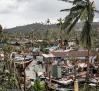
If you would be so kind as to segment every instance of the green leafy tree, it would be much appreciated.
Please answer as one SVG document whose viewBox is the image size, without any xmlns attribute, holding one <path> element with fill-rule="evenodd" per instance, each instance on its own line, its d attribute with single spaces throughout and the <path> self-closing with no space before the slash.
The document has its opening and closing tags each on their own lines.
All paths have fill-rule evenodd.
<svg viewBox="0 0 99 91">
<path fill-rule="evenodd" d="M 0 26 L 0 43 L 7 43 L 8 39 L 8 35 L 9 35 L 8 31 L 3 31 L 3 29 L 1 25 Z"/>
<path fill-rule="evenodd" d="M 2 48 L 2 49 L 4 52 L 4 61 L 6 62 L 8 58 L 6 57 L 10 57 L 11 49 L 11 45 L 7 46 L 9 45 L 4 45 Z"/>
<path fill-rule="evenodd" d="M 84 41 L 86 42 L 86 46 L 88 50 L 88 57 L 87 66 L 87 70 L 86 81 L 89 81 L 89 56 L 91 49 L 90 51 L 91 47 L 91 31 L 92 23 L 94 18 L 95 12 L 99 13 L 99 10 L 98 12 L 95 8 L 94 1 L 92 2 L 89 1 L 91 0 L 72 0 L 74 1 L 66 0 L 60 0 L 63 1 L 68 2 L 72 4 L 73 6 L 72 8 L 68 9 L 60 10 L 63 11 L 70 11 L 68 15 L 65 17 L 65 21 L 63 27 L 63 28 L 67 30 L 67 34 L 69 34 L 72 29 L 78 21 L 80 19 L 83 25 L 82 31 L 81 33 L 81 37 L 82 45 Z"/>
</svg>

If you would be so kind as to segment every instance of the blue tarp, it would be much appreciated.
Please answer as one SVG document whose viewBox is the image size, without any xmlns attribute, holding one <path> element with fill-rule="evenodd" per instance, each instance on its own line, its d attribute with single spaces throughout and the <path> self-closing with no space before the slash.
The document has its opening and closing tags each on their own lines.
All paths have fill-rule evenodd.
<svg viewBox="0 0 99 91">
<path fill-rule="evenodd" d="M 45 77 L 40 77 L 41 79 L 45 79 Z"/>
<path fill-rule="evenodd" d="M 59 90 L 70 90 L 68 91 L 73 90 L 75 89 L 63 88 L 56 88 Z"/>
<path fill-rule="evenodd" d="M 54 63 L 51 64 L 54 65 Z"/>
<path fill-rule="evenodd" d="M 27 78 L 34 79 L 33 77 L 29 77 Z"/>
<path fill-rule="evenodd" d="M 56 49 L 59 47 L 57 46 L 51 46 L 53 47 L 44 48 L 47 49 L 52 49 L 50 48 Z"/>
<path fill-rule="evenodd" d="M 62 71 L 65 71 L 65 68 L 62 68 Z"/>
<path fill-rule="evenodd" d="M 0 43 L 1 46 L 3 46 L 7 43 Z"/>
<path fill-rule="evenodd" d="M 17 61 L 24 60 L 24 57 L 23 59 L 22 57 L 21 59 L 15 59 L 15 61 Z M 27 60 L 30 60 L 32 58 L 25 58 L 26 61 Z"/>
<path fill-rule="evenodd" d="M 56 60 L 57 61 L 61 60 L 61 57 L 57 57 Z"/>
<path fill-rule="evenodd" d="M 46 49 L 50 49 L 52 47 L 47 47 L 49 48 L 44 48 Z"/>
<path fill-rule="evenodd" d="M 29 85 L 29 81 L 26 85 L 27 87 Z"/>
<path fill-rule="evenodd" d="M 89 58 L 87 57 L 89 56 L 85 56 L 85 59 Z"/>
<path fill-rule="evenodd" d="M 34 47 L 33 52 L 39 51 L 38 52 L 40 51 L 39 48 L 35 48 Z"/>
<path fill-rule="evenodd" d="M 28 77 L 31 79 L 36 80 L 36 79 L 32 77 Z"/>
<path fill-rule="evenodd" d="M 36 80 L 36 79 L 32 77 L 28 77 L 34 81 Z M 41 80 L 45 80 L 45 77 L 40 77 Z"/>
</svg>

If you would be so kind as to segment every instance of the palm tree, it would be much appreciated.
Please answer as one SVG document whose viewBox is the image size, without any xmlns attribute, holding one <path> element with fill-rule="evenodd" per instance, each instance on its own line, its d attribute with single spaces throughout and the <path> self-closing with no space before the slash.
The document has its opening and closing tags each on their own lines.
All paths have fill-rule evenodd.
<svg viewBox="0 0 99 91">
<path fill-rule="evenodd" d="M 47 23 L 48 25 L 49 30 L 48 28 L 45 34 L 46 34 L 46 40 L 47 42 L 48 35 L 50 28 L 49 23 L 50 25 L 50 20 L 48 18 L 46 21 L 46 25 Z"/>
<path fill-rule="evenodd" d="M 64 31 L 62 26 L 64 19 L 60 18 L 56 20 L 60 23 L 58 23 L 56 24 L 58 28 L 59 26 L 61 29 L 61 36 L 60 37 L 62 41 L 62 37 L 63 31 Z"/>
<path fill-rule="evenodd" d="M 49 27 L 50 21 L 48 18 L 46 22 L 48 25 L 50 31 L 50 25 Z"/>
<path fill-rule="evenodd" d="M 94 1 L 92 2 L 89 1 L 91 0 L 72 0 L 74 1 L 66 0 L 60 0 L 63 1 L 68 2 L 72 4 L 73 6 L 72 8 L 68 9 L 60 10 L 63 11 L 71 11 L 68 13 L 70 14 L 65 17 L 65 21 L 63 25 L 63 28 L 67 30 L 67 34 L 69 34 L 72 29 L 78 21 L 80 19 L 83 24 L 83 26 L 81 34 L 81 39 L 83 45 L 84 40 L 86 42 L 86 46 L 88 50 L 88 55 L 87 68 L 86 81 L 89 81 L 89 57 L 91 49 L 91 29 L 93 20 L 95 13 L 95 12 L 99 13 L 99 10 L 98 12 L 95 8 Z"/>
</svg>

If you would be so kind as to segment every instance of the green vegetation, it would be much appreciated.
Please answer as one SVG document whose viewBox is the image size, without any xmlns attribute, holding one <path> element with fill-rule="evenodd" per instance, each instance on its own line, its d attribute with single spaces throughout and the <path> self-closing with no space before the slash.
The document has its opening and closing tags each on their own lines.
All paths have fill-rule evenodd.
<svg viewBox="0 0 99 91">
<path fill-rule="evenodd" d="M 33 89 L 36 91 L 44 91 L 45 90 L 44 85 L 46 84 L 40 84 L 41 82 L 40 78 L 38 81 L 34 81 L 34 84 Z"/>
<path fill-rule="evenodd" d="M 83 88 L 79 90 L 82 91 L 99 91 L 98 87 L 98 83 L 97 82 L 96 86 L 90 86 L 85 83 Z"/>
<path fill-rule="evenodd" d="M 44 39 L 43 41 L 40 42 L 39 40 L 38 43 L 46 43 L 46 41 Z"/>
<path fill-rule="evenodd" d="M 9 39 L 9 33 L 6 31 L 4 31 L 0 33 L 0 43 L 7 43 L 7 42 Z"/>
<path fill-rule="evenodd" d="M 41 80 L 38 75 L 38 73 L 34 70 L 36 76 L 36 80 L 34 81 L 34 85 L 31 86 L 29 90 L 31 91 L 35 90 L 33 91 L 49 91 L 45 89 L 48 85 L 46 81 L 45 82 L 44 84 L 41 84 Z"/>
<path fill-rule="evenodd" d="M 2 25 L 0 25 L 0 33 L 1 33 L 3 29 L 2 30 Z"/>
<path fill-rule="evenodd" d="M 3 69 L 0 73 L 0 79 L 1 77 L 0 82 L 0 89 L 19 89 L 20 87 L 20 81 L 21 81 L 18 75 L 18 73 L 17 75 L 15 71 L 14 73 L 14 69 L 16 69 L 16 66 L 15 68 L 14 63 L 11 59 L 11 54 L 10 54 L 12 50 L 11 51 L 11 46 L 5 45 L 6 46 L 2 46 L 4 47 L 2 48 L 4 52 L 4 59 L 0 64 L 1 66 L 0 67 L 3 67 Z"/>
</svg>

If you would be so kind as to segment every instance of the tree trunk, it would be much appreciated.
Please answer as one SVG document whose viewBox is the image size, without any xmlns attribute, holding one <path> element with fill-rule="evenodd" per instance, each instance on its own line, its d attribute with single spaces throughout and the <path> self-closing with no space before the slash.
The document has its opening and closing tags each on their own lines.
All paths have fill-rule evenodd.
<svg viewBox="0 0 99 91">
<path fill-rule="evenodd" d="M 10 84 L 11 72 L 12 63 L 12 59 L 10 58 L 12 58 L 12 54 L 11 53 L 9 60 L 9 73 L 8 80 L 8 84 Z M 11 88 L 11 85 L 10 86 Z"/>
<path fill-rule="evenodd" d="M 24 74 L 24 91 L 26 91 L 26 80 L 25 69 L 25 62 L 23 66 Z M 25 61 L 25 54 L 24 56 L 24 63 Z"/>
<path fill-rule="evenodd" d="M 90 52 L 89 47 L 88 49 L 88 54 L 87 65 L 87 69 L 86 78 L 86 82 L 89 82 L 89 67 L 90 55 L 89 56 Z"/>
<path fill-rule="evenodd" d="M 14 63 L 14 79 L 15 77 L 15 61 Z"/>
<path fill-rule="evenodd" d="M 61 34 L 60 39 L 61 37 L 61 43 L 62 41 L 62 26 L 61 29 Z"/>
<path fill-rule="evenodd" d="M 75 80 L 76 82 L 76 66 L 74 64 L 74 70 Z"/>
<path fill-rule="evenodd" d="M 34 32 L 32 30 L 32 39 L 31 37 L 32 41 L 32 49 L 33 47 L 33 42 L 34 36 Z"/>
<path fill-rule="evenodd" d="M 9 66 L 9 71 L 8 82 L 8 86 L 10 83 L 10 76 L 11 74 L 10 63 L 8 64 Z M 10 61 L 9 60 L 9 62 L 10 62 Z"/>
<path fill-rule="evenodd" d="M 32 48 L 33 46 L 33 41 L 32 43 Z"/>
<path fill-rule="evenodd" d="M 26 78 L 25 71 L 25 67 L 24 69 L 24 91 L 26 91 Z"/>
</svg>

